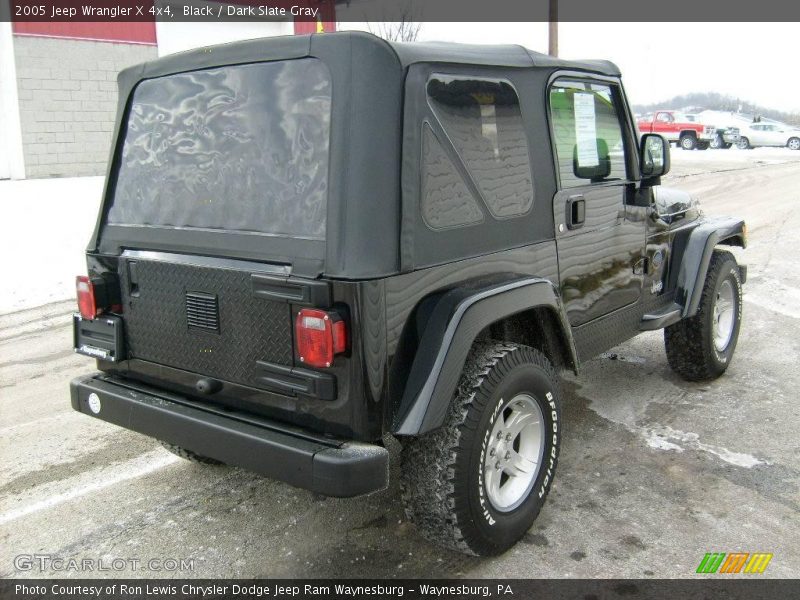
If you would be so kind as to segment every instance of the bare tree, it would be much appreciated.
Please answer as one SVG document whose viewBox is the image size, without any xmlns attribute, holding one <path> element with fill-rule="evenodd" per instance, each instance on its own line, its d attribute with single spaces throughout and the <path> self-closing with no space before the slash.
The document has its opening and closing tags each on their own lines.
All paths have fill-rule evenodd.
<svg viewBox="0 0 800 600">
<path fill-rule="evenodd" d="M 394 22 L 367 23 L 369 32 L 389 41 L 396 41 L 407 42 L 416 41 L 422 26 L 422 23 L 417 23 L 408 19 L 410 15 L 404 11 L 401 15 L 402 20 Z"/>
<path fill-rule="evenodd" d="M 389 41 L 409 42 L 416 41 L 423 24 L 414 20 L 415 12 L 412 0 L 402 0 L 391 6 L 388 16 L 382 9 L 380 21 L 372 21 L 365 19 L 369 32 Z"/>
</svg>

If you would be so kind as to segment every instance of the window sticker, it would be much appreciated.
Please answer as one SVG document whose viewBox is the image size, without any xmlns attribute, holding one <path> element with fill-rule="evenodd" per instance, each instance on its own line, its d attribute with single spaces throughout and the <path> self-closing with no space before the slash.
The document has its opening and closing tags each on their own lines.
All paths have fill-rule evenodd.
<svg viewBox="0 0 800 600">
<path fill-rule="evenodd" d="M 591 167 L 599 165 L 597 145 L 596 121 L 594 95 L 590 93 L 574 93 L 574 105 L 575 127 L 578 165 L 584 167 Z"/>
</svg>

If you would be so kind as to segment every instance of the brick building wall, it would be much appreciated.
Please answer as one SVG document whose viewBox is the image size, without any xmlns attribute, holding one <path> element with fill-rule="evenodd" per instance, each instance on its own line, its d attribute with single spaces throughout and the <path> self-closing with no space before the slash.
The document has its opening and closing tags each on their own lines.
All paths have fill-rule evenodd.
<svg viewBox="0 0 800 600">
<path fill-rule="evenodd" d="M 155 45 L 90 41 L 86 40 L 15 35 L 14 46 L 23 152 L 27 177 L 100 175 L 105 174 L 117 104 L 116 76 L 122 68 L 156 58 L 158 53 Z"/>
</svg>

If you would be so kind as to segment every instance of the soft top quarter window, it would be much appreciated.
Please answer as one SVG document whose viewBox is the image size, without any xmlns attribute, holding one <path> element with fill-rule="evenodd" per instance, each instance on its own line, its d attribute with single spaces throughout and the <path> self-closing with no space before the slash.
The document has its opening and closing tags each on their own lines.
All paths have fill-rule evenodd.
<svg viewBox="0 0 800 600">
<path fill-rule="evenodd" d="M 429 107 L 441 127 L 441 133 L 437 133 L 426 124 L 422 138 L 422 190 L 421 207 L 424 220 L 431 227 L 437 229 L 474 224 L 483 221 L 482 204 L 496 220 L 523 215 L 530 211 L 533 203 L 533 184 L 527 140 L 516 90 L 507 80 L 435 73 L 427 81 L 426 94 Z"/>
</svg>

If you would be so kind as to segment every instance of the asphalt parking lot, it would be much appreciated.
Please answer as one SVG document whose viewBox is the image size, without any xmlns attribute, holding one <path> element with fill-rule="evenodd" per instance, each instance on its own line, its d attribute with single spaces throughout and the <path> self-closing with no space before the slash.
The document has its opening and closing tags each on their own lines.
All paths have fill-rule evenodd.
<svg viewBox="0 0 800 600">
<path fill-rule="evenodd" d="M 800 380 L 800 265 L 797 245 L 800 213 L 800 151 L 734 149 L 702 152 L 673 151 L 673 172 L 664 183 L 696 193 L 708 214 L 740 214 L 749 222 L 750 248 L 737 254 L 750 268 L 745 291 L 744 320 L 736 356 L 726 376 L 710 384 L 689 384 L 669 371 L 660 332 L 647 333 L 586 364 L 581 378 L 566 378 L 564 443 L 555 484 L 540 517 L 519 545 L 498 559 L 468 558 L 427 544 L 403 517 L 396 482 L 385 492 L 353 500 L 328 499 L 228 467 L 201 467 L 173 457 L 153 440 L 71 412 L 68 380 L 93 369 L 92 361 L 71 352 L 71 300 L 0 316 L 0 577 L 40 576 L 345 577 L 691 577 L 705 552 L 770 552 L 775 554 L 764 576 L 793 578 L 800 570 L 800 410 L 796 407 Z M 98 573 L 58 572 L 14 557 L 37 554 L 66 559 L 125 560 L 125 568 Z M 154 570 L 168 558 L 186 559 L 192 571 Z"/>
</svg>

